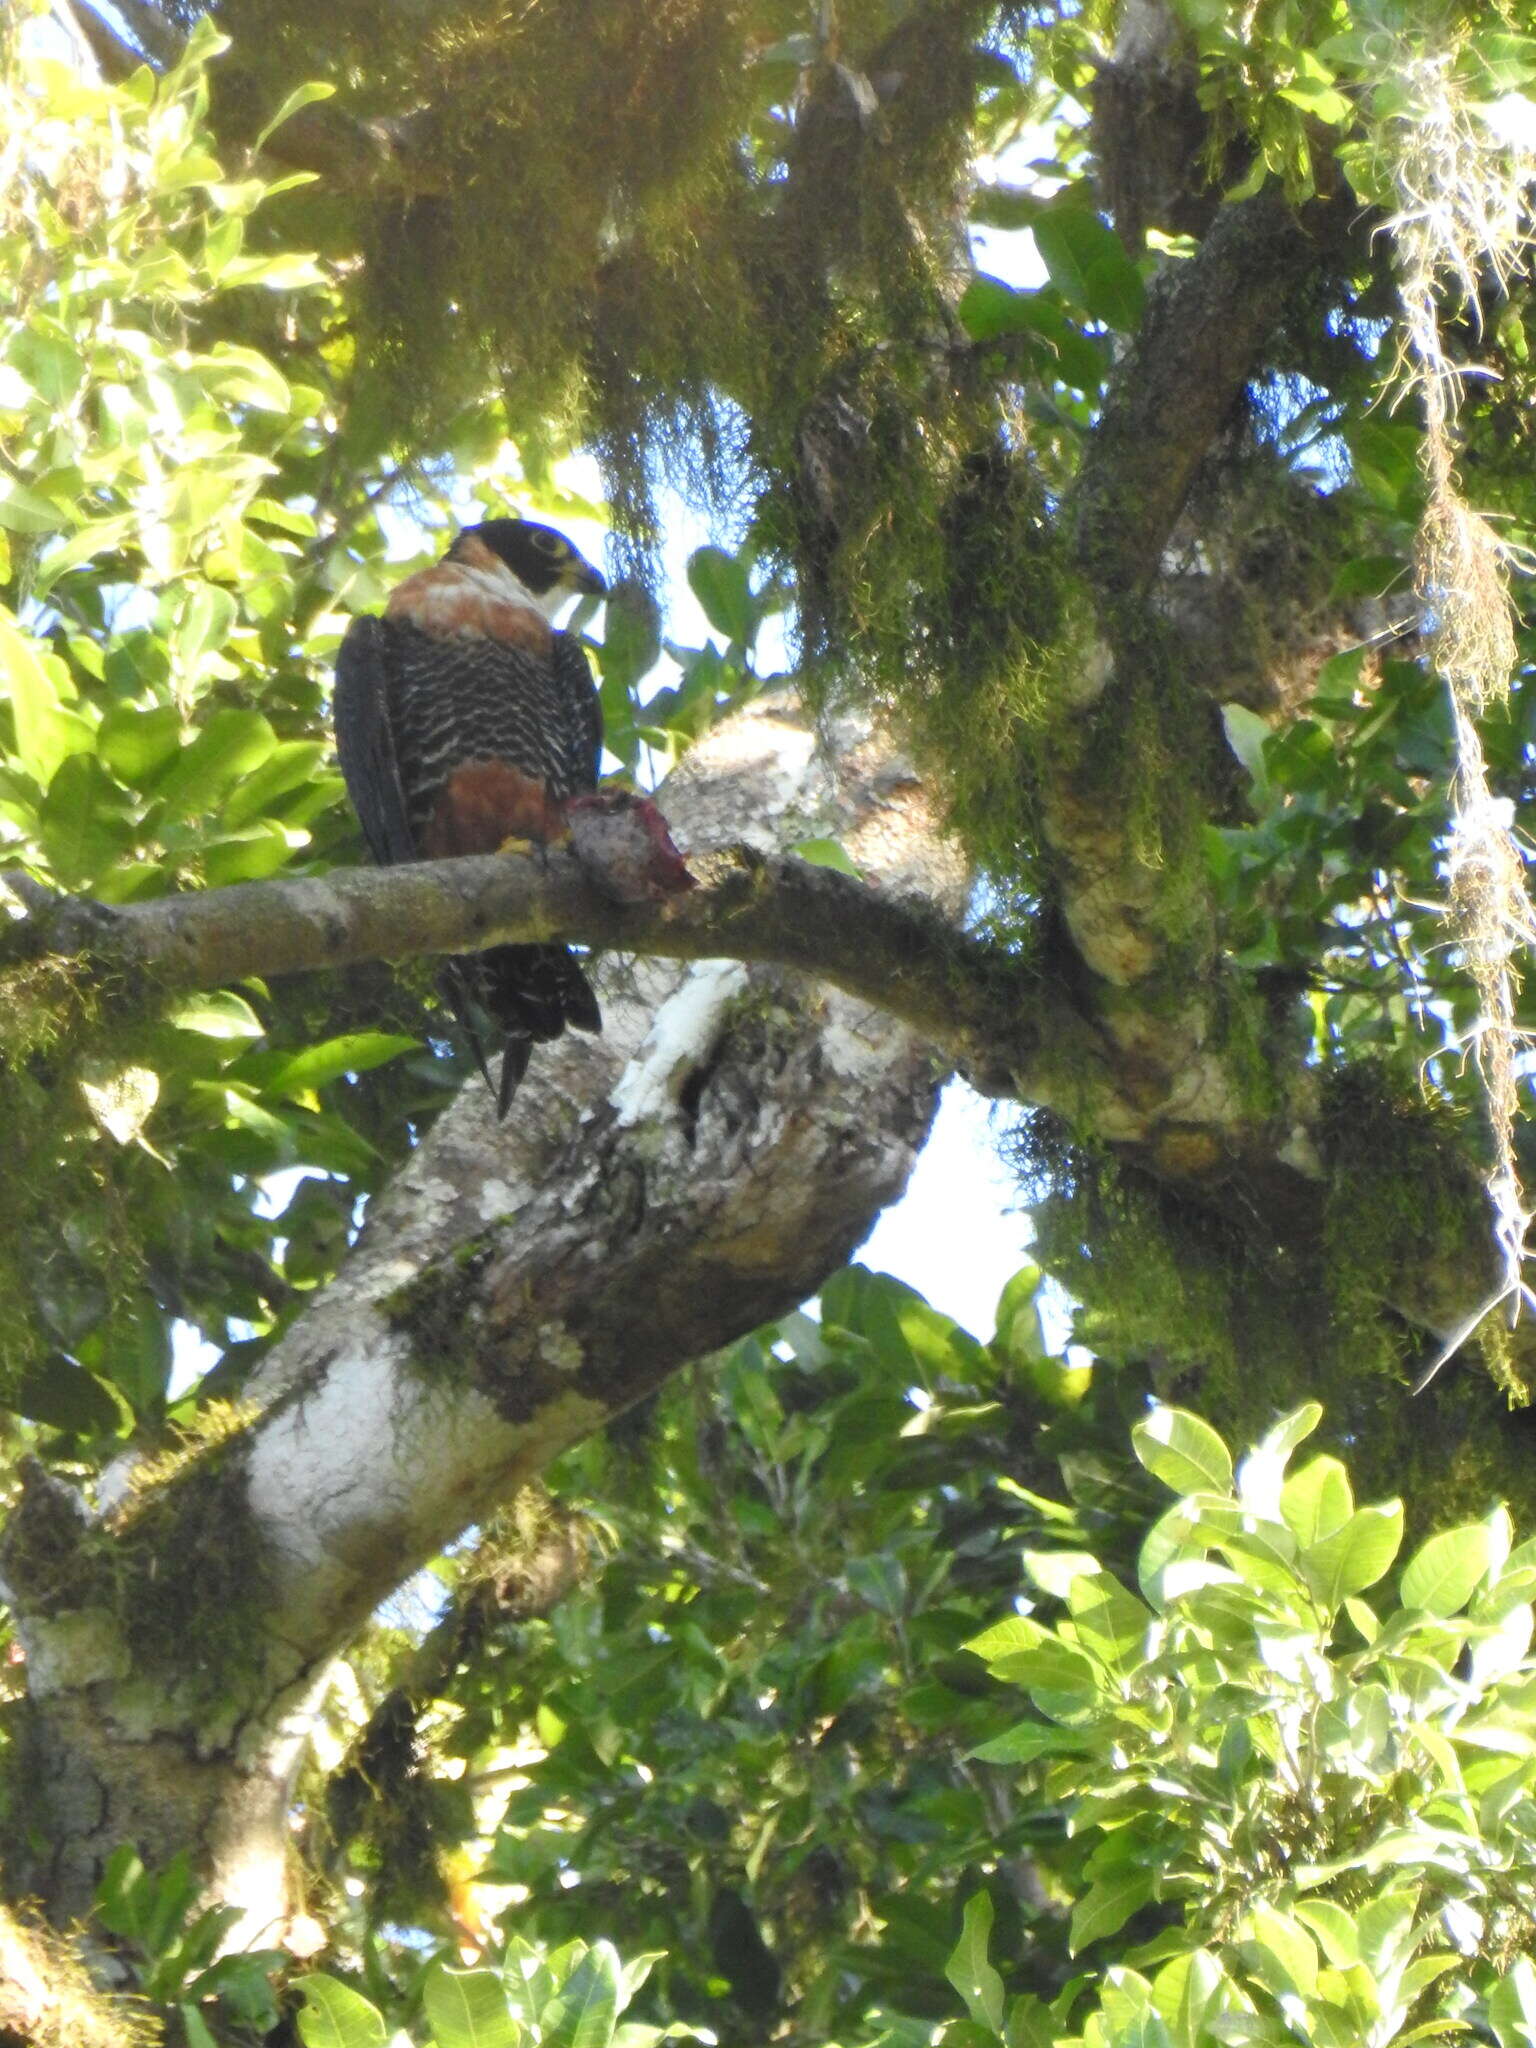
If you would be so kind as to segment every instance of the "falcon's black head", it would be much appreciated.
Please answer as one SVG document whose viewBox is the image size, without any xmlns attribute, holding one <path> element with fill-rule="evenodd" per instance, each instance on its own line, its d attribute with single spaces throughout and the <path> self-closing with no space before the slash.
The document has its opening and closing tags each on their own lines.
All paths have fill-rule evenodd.
<svg viewBox="0 0 1536 2048">
<path fill-rule="evenodd" d="M 563 535 L 548 526 L 520 519 L 495 518 L 464 529 L 448 552 L 452 556 L 464 540 L 472 537 L 481 541 L 506 564 L 530 593 L 539 598 L 568 591 L 597 596 L 605 595 L 608 587 L 604 578 Z"/>
</svg>

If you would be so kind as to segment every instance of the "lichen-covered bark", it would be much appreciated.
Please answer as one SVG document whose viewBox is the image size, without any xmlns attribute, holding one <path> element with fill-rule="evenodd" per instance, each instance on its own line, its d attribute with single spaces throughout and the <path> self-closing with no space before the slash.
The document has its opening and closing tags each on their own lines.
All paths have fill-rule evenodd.
<svg viewBox="0 0 1536 2048">
<path fill-rule="evenodd" d="M 105 1475 L 99 1514 L 87 1515 L 57 1483 L 35 1473 L 0 1560 L 28 1662 L 41 1856 L 22 1877 L 61 1915 L 83 1908 L 106 1853 L 126 1838 L 151 1857 L 192 1846 L 220 1894 L 244 1907 L 252 1936 L 285 1914 L 286 1803 L 291 1775 L 335 1650 L 394 1585 L 558 1454 L 681 1366 L 794 1305 L 857 1245 L 880 1208 L 900 1192 L 927 1127 L 944 1066 L 921 1037 L 872 1004 L 758 966 L 646 962 L 608 972 L 603 1038 L 568 1040 L 539 1059 L 507 1127 L 496 1124 L 483 1090 L 468 1089 L 377 1202 L 344 1271 L 270 1355 L 250 1389 L 250 1420 L 161 1479 L 121 1467 Z M 667 788 L 668 813 L 690 846 L 726 838 L 769 852 L 779 834 L 834 833 L 883 889 L 920 888 L 953 916 L 964 888 L 958 861 L 935 837 L 915 778 L 865 733 L 842 731 L 834 759 L 783 703 L 768 700 L 702 742 Z M 207 1567 L 187 1580 L 174 1659 L 131 1600 L 135 1535 L 150 1526 L 162 1556 L 208 1528 L 210 1505 L 223 1507 L 239 1573 Z M 220 1655 L 199 1661 L 200 1632 L 218 1622 Z M 218 1614 L 198 1612 L 202 1581 L 217 1588 Z"/>
</svg>

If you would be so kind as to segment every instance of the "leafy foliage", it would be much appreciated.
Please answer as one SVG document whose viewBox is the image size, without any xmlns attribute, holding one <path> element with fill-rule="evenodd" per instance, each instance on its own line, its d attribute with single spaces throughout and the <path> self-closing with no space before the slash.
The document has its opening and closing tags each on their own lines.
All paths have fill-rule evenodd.
<svg viewBox="0 0 1536 2048">
<path fill-rule="evenodd" d="M 404 511 L 439 533 L 463 505 L 569 514 L 584 502 L 551 475 L 534 485 L 498 433 L 476 429 L 481 471 L 447 469 L 464 444 L 414 451 L 385 476 L 349 465 L 335 423 L 353 402 L 336 272 L 267 228 L 274 198 L 294 182 L 225 163 L 209 127 L 210 66 L 228 45 L 203 23 L 172 70 L 95 83 L 20 43 L 1 89 L 16 153 L 0 208 L 0 418 L 8 466 L 0 490 L 0 649 L 0 849 L 37 882 L 111 903 L 307 872 L 362 853 L 325 730 L 326 679 L 348 613 L 383 601 Z M 56 1432 L 65 1453 L 189 1419 L 172 1386 L 174 1328 L 186 1322 L 225 1355 L 205 1398 L 233 1392 L 255 1355 L 336 1268 L 359 1208 L 466 1074 L 463 1060 L 436 1034 L 428 975 L 366 969 L 300 985 L 175 994 L 136 984 L 80 993 L 60 974 L 21 963 L 6 974 L 0 1052 L 9 1167 L 0 1190 L 0 1402 Z M 653 672 L 663 652 L 654 606 L 614 604 L 599 656 L 611 753 L 630 775 L 668 758 L 756 687 L 755 638 L 782 595 L 743 555 L 703 550 L 695 573 L 720 641 L 669 650 L 674 683 Z"/>
<path fill-rule="evenodd" d="M 390 2023 L 424 2043 L 613 2037 L 634 2048 L 668 2033 L 743 2042 L 784 2026 L 835 2041 L 1114 2048 L 1149 2039 L 1178 2048 L 1294 2040 L 1373 2048 L 1468 2027 L 1512 2048 L 1531 2014 L 1533 1604 L 1536 1554 L 1501 1510 L 1431 1537 L 1401 1561 L 1402 1503 L 1358 1505 L 1339 1459 L 1297 1454 L 1320 1420 L 1315 1404 L 1279 1422 L 1241 1461 L 1198 1415 L 1148 1404 L 1129 1376 L 1053 1359 L 1036 1334 L 1039 1275 L 1027 1268 L 1005 1294 L 993 1342 L 983 1346 L 893 1280 L 853 1268 L 826 1290 L 819 1323 L 798 1317 L 735 1350 L 723 1379 L 670 1392 L 620 1450 L 572 1454 L 566 1491 L 604 1479 L 606 1570 L 543 1619 L 495 1623 L 416 1707 L 419 1727 L 437 1726 L 435 1816 L 441 1888 L 390 1900 L 438 1931 L 433 1941 L 357 1926 L 356 1973 L 298 1978 L 304 2042 L 383 2041 Z M 209 1923 L 189 1920 L 185 1871 L 151 1880 L 125 1855 L 102 1891 L 105 1923 L 151 1953 L 143 1975 L 243 2039 L 269 1957 L 207 1966 Z M 449 1934 L 479 1957 L 467 1970 L 449 1961 Z"/>
<path fill-rule="evenodd" d="M 947 2045 L 1536 2037 L 1530 1913 L 1531 1560 L 1493 1498 L 1530 1481 L 1520 1438 L 1489 1457 L 1486 1388 L 1403 1420 L 1401 1294 L 1451 1243 L 1475 1086 L 1457 1055 L 1475 1005 L 1437 918 L 1451 733 L 1405 598 L 1424 487 L 1413 420 L 1389 409 L 1391 281 L 1381 232 L 1331 240 L 1191 488 L 1146 600 L 1089 590 L 1072 497 L 1131 352 L 1222 208 L 1279 184 L 1293 201 L 1391 207 L 1381 139 L 1403 115 L 1405 66 L 1435 62 L 1484 125 L 1528 123 L 1536 54 L 1518 9 L 1174 4 L 1159 65 L 1171 175 L 1140 177 L 1148 124 L 1087 123 L 1088 101 L 1131 89 L 1124 8 L 1002 8 L 964 0 L 456 6 L 381 38 L 376 7 L 277 0 L 176 1 L 181 56 L 101 82 L 5 27 L 0 162 L 0 844 L 32 881 L 114 902 L 302 872 L 359 855 L 326 744 L 323 682 L 346 614 L 375 605 L 467 509 L 594 515 L 574 444 L 596 448 L 629 577 L 594 643 L 613 761 L 642 781 L 756 687 L 774 615 L 796 605 L 808 692 L 870 700 L 902 722 L 983 876 L 989 922 L 1105 1026 L 1146 1031 L 1072 949 L 1055 896 L 1064 851 L 1125 835 L 1196 1000 L 1260 1129 L 1281 1069 L 1318 1068 L 1331 1199 L 1305 1259 L 1058 1132 L 1032 1156 L 1056 1194 L 1040 1255 L 1077 1286 L 1098 1360 L 1056 1359 L 1039 1337 L 1040 1273 L 1019 1276 L 983 1345 L 889 1279 L 850 1269 L 802 1316 L 740 1344 L 557 1474 L 596 1566 L 548 1613 L 506 1593 L 522 1528 L 438 1564 L 428 1612 L 359 1644 L 294 1819 L 333 1946 L 296 1994 L 272 1956 L 229 1958 L 181 1860 L 151 1875 L 126 1848 L 109 1864 L 99 1919 L 194 2048 L 295 2026 L 307 2044 L 422 2039 L 642 2048 L 660 2033 Z M 8 1447 L 89 1474 L 125 1442 L 181 1441 L 336 1270 L 366 1201 L 463 1076 L 419 977 L 369 973 L 201 993 L 77 986 L 8 955 L 0 925 L 0 1385 Z M 1472 279 L 1450 345 L 1496 372 L 1463 405 L 1463 466 L 1516 548 L 1532 544 L 1529 286 Z M 1419 1543 L 1390 1596 L 1403 1517 L 1356 1500 L 1335 1457 L 1290 1467 L 1313 1415 L 1291 1416 L 1238 1466 L 1213 1426 L 1150 1395 L 1199 1368 L 1213 1402 L 1270 1419 L 1298 1361 L 1350 1383 L 1330 1412 L 1360 1471 L 1410 1473 L 1415 1526 L 1478 1514 Z M 674 645 L 654 597 L 662 479 L 711 504 L 721 533 L 688 566 L 708 644 Z M 397 124 L 393 168 L 290 180 L 275 169 L 289 124 L 329 107 Z M 1497 799 L 1526 815 L 1532 712 L 1523 689 L 1482 723 Z M 176 1650 L 193 1552 L 145 1564 L 141 1624 Z M 1028 233 L 1035 265 L 972 271 L 969 227 Z M 179 1322 L 209 1338 L 221 1362 L 190 1390 L 172 1375 Z"/>
<path fill-rule="evenodd" d="M 1054 1623 L 1019 1614 L 972 1642 L 993 1673 L 1025 1689 L 1033 1713 L 976 1752 L 992 1762 L 1024 1764 L 1036 1799 L 1061 1813 L 1074 1848 L 1070 1949 L 1115 1957 L 1096 1980 L 1077 1978 L 1050 2007 L 1031 1995 L 1006 2007 L 978 1920 L 957 1963 L 974 2025 L 1009 2041 L 1066 2041 L 1102 2048 L 1131 2041 L 1388 2043 L 1479 2026 L 1501 2042 L 1518 2040 L 1530 1987 L 1532 1820 L 1529 1744 L 1536 1548 L 1516 1544 L 1506 1512 L 1429 1538 L 1402 1569 L 1397 1604 L 1379 1594 L 1402 1540 L 1402 1503 L 1356 1507 L 1344 1465 L 1326 1454 L 1287 1470 L 1321 1413 L 1314 1405 L 1279 1422 L 1237 1470 L 1217 1433 L 1182 1409 L 1156 1409 L 1133 1433 L 1138 1460 L 1180 1498 L 1148 1530 L 1136 1559 L 1137 1595 L 1092 1554 L 1027 1557 L 1035 1587 L 1065 1612 Z"/>
</svg>

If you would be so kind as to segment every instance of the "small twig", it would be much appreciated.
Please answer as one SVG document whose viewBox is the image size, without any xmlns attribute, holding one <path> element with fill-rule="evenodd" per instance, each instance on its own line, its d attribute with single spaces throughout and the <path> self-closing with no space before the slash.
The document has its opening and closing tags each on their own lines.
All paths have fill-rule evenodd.
<svg viewBox="0 0 1536 2048">
<path fill-rule="evenodd" d="M 146 0 L 114 0 L 114 8 L 127 24 L 146 60 L 157 66 L 167 67 L 173 64 L 181 53 L 182 41 L 169 21 Z"/>
<path fill-rule="evenodd" d="M 63 10 L 93 55 L 104 79 L 110 82 L 119 82 L 131 75 L 144 61 L 142 54 L 116 33 L 82 0 L 62 0 Z"/>
<path fill-rule="evenodd" d="M 1412 1397 L 1422 1393 L 1481 1325 L 1483 1321 L 1506 1301 L 1514 1297 L 1511 1321 L 1512 1328 L 1524 1303 L 1536 1309 L 1536 1294 L 1524 1281 L 1507 1280 L 1472 1311 L 1447 1337 L 1438 1353 L 1411 1388 Z"/>
</svg>

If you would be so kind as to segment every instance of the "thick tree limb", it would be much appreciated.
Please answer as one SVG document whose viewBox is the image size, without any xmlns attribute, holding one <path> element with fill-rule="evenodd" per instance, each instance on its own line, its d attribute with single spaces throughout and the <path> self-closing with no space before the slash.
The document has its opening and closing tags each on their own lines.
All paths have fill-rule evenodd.
<svg viewBox="0 0 1536 2048">
<path fill-rule="evenodd" d="M 1288 298 L 1319 259 L 1319 234 L 1333 216 L 1321 202 L 1299 217 L 1274 182 L 1252 198 L 1222 207 L 1195 256 L 1165 269 L 1151 290 L 1142 326 L 1109 392 L 1075 487 L 1075 554 L 1090 583 L 1107 598 L 1144 593 L 1155 574 L 1197 467 L 1236 403 Z"/>
<path fill-rule="evenodd" d="M 0 965 L 52 955 L 85 960 L 107 987 L 126 970 L 137 994 L 136 969 L 168 987 L 214 988 L 239 979 L 426 953 L 474 951 L 510 941 L 567 940 L 662 961 L 728 960 L 797 969 L 879 1009 L 942 1049 L 982 1093 L 1061 1110 L 1169 1178 L 1219 1179 L 1241 1157 L 1266 1154 L 1277 1141 L 1274 1116 L 1256 1119 L 1207 1038 L 1202 1006 L 1140 1022 L 1136 1010 L 1107 1008 L 1097 1021 L 1027 960 L 969 934 L 931 901 L 739 843 L 693 862 L 703 886 L 659 905 L 614 905 L 590 884 L 571 855 L 478 857 L 383 870 L 339 870 L 321 878 L 257 883 L 113 908 L 71 898 L 0 933 Z M 1099 820 L 1099 841 L 1115 829 Z"/>
<path fill-rule="evenodd" d="M 79 899 L 37 900 L 25 875 L 0 877 L 34 903 L 32 915 L 0 931 L 0 964 L 51 956 L 84 960 L 109 981 L 126 969 L 139 969 L 169 987 L 215 988 L 236 980 L 424 954 L 473 952 L 508 942 L 563 940 L 647 957 L 683 961 L 719 958 L 796 968 L 873 1004 L 921 1032 L 998 1092 L 1016 1096 L 1042 1084 L 1041 1053 L 1052 1031 L 1083 1028 L 1063 1003 L 1047 1003 L 1006 950 L 970 936 L 923 898 L 895 895 L 836 871 L 739 845 L 693 863 L 701 887 L 660 904 L 616 905 L 594 888 L 571 853 L 474 857 L 386 869 L 337 870 L 323 877 L 247 884 L 112 909 Z"/>
</svg>

